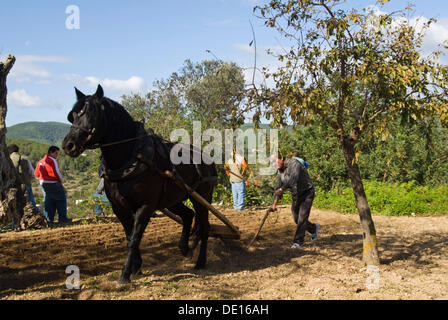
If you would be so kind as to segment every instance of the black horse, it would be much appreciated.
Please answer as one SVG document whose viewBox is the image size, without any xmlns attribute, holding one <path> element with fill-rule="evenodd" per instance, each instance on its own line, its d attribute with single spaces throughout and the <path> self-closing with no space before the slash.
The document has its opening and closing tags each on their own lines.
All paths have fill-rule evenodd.
<svg viewBox="0 0 448 320">
<path fill-rule="evenodd" d="M 213 190 L 216 183 L 214 179 L 202 179 L 206 177 L 217 177 L 215 163 L 185 164 L 173 165 L 170 159 L 170 153 L 175 145 L 162 139 L 151 131 L 145 131 L 142 124 L 133 120 L 129 114 L 120 104 L 104 96 L 103 90 L 99 84 L 95 94 L 87 96 L 75 88 L 77 100 L 67 118 L 72 124 L 69 132 L 63 141 L 62 147 L 68 156 L 77 157 L 86 149 L 100 148 L 105 176 L 105 192 L 112 205 L 113 211 L 123 225 L 126 235 L 128 252 L 119 282 L 124 283 L 130 282 L 130 276 L 139 273 L 142 263 L 139 247 L 144 231 L 154 211 L 166 208 L 181 217 L 183 224 L 182 234 L 178 245 L 183 255 L 187 255 L 189 250 L 189 239 L 193 219 L 196 215 L 197 233 L 200 249 L 195 269 L 205 268 L 209 231 L 208 210 L 195 199 L 183 188 L 170 179 L 160 174 L 166 170 L 173 172 L 185 183 L 190 186 L 206 200 L 211 203 Z M 184 145 L 183 152 L 199 152 L 190 145 Z M 194 211 L 182 203 L 189 198 L 193 205 Z"/>
</svg>

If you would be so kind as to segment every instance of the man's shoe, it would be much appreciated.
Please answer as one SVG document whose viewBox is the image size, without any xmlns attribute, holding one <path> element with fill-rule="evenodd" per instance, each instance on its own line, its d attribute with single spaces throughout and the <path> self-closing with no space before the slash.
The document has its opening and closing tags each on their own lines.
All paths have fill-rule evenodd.
<svg viewBox="0 0 448 320">
<path fill-rule="evenodd" d="M 290 247 L 293 249 L 301 249 L 303 248 L 303 244 L 296 243 L 292 243 L 294 244 Z"/>
<path fill-rule="evenodd" d="M 319 223 L 315 223 L 316 229 L 315 234 L 314 232 L 311 236 L 311 241 L 316 241 L 318 238 L 318 231 L 320 227 L 320 224 Z"/>
<path fill-rule="evenodd" d="M 72 221 L 71 217 L 70 219 L 69 217 L 68 219 L 60 221 L 60 222 L 67 223 L 71 223 Z"/>
</svg>

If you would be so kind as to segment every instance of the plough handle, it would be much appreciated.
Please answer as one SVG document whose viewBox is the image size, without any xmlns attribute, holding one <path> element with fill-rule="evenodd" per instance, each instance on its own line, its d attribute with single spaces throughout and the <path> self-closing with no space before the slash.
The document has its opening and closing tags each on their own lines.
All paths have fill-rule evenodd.
<svg viewBox="0 0 448 320">
<path fill-rule="evenodd" d="M 240 232 L 237 227 L 236 227 L 222 214 L 214 207 L 200 195 L 185 183 L 176 178 L 172 172 L 168 170 L 167 170 L 162 173 L 162 174 L 167 177 L 173 180 L 176 184 L 182 188 L 185 188 L 187 192 L 201 204 L 208 209 L 219 219 L 227 226 L 236 234 L 239 236 L 241 235 Z"/>
<path fill-rule="evenodd" d="M 272 208 L 268 208 L 266 212 L 258 229 L 256 233 L 252 239 L 247 246 L 248 247 L 250 247 L 255 240 L 258 236 L 268 216 L 271 212 L 273 212 Z"/>
</svg>

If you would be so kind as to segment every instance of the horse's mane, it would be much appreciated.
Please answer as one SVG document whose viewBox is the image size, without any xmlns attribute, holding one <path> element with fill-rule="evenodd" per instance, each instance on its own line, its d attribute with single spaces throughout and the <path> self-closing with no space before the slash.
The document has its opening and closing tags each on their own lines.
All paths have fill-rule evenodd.
<svg viewBox="0 0 448 320">
<path fill-rule="evenodd" d="M 102 97 L 101 101 L 105 108 L 105 113 L 109 121 L 116 123 L 117 121 L 122 122 L 126 122 L 130 123 L 134 122 L 131 116 L 128 112 L 122 105 L 115 101 L 106 97 Z M 93 96 L 86 96 L 85 98 L 76 102 L 72 108 L 71 112 L 69 114 L 68 119 L 72 112 L 79 113 L 83 107 L 86 100 Z"/>
<path fill-rule="evenodd" d="M 134 120 L 133 119 L 129 113 L 122 105 L 115 101 L 109 98 L 103 96 L 102 100 L 103 104 L 106 107 L 105 112 L 107 119 L 108 123 L 119 123 L 132 125 L 134 124 Z"/>
</svg>

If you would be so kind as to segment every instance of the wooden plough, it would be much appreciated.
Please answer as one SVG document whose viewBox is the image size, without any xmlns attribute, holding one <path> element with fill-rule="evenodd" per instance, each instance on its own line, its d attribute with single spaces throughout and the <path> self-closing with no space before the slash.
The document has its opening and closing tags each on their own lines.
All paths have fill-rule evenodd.
<svg viewBox="0 0 448 320">
<path fill-rule="evenodd" d="M 162 176 L 170 179 L 181 188 L 186 190 L 186 192 L 194 198 L 205 207 L 210 211 L 220 220 L 224 223 L 227 227 L 221 225 L 217 225 L 211 224 L 210 235 L 216 237 L 224 239 L 241 239 L 241 234 L 238 228 L 231 223 L 221 212 L 214 207 L 206 200 L 192 188 L 184 182 L 182 178 L 174 172 L 169 170 L 162 171 L 158 169 L 154 166 L 152 162 L 148 161 L 139 155 L 138 157 L 139 160 L 145 163 L 156 171 Z M 160 210 L 160 211 L 172 219 L 180 224 L 183 224 L 181 218 L 171 212 L 167 208 Z"/>
<path fill-rule="evenodd" d="M 274 211 L 271 206 L 270 208 L 268 208 L 264 216 L 258 229 L 256 233 L 252 239 L 247 246 L 248 247 L 250 247 L 254 241 L 255 241 L 259 234 L 266 220 L 271 212 L 275 212 Z M 276 195 L 274 198 L 274 205 L 275 207 L 278 201 L 279 201 L 279 197 Z"/>
<path fill-rule="evenodd" d="M 171 171 L 167 170 L 163 172 L 160 171 L 159 173 L 175 182 L 178 186 L 185 189 L 188 193 L 216 216 L 220 220 L 225 224 L 225 226 L 213 224 L 210 225 L 210 236 L 225 239 L 237 239 L 237 240 L 241 238 L 241 234 L 238 228 L 231 223 L 221 212 L 212 205 L 193 189 L 185 183 L 175 176 L 175 174 Z M 180 224 L 183 224 L 181 218 L 165 208 L 166 209 L 159 210 L 167 216 Z"/>
<path fill-rule="evenodd" d="M 211 227 L 209 235 L 213 237 L 224 239 L 233 239 L 237 240 L 240 239 L 240 234 L 238 230 L 238 233 L 237 233 L 227 227 L 227 226 L 212 224 L 209 226 Z M 183 225 L 183 223 L 180 217 L 176 215 L 167 209 L 166 209 L 159 210 L 168 217 L 175 221 L 181 225 Z"/>
<path fill-rule="evenodd" d="M 225 226 L 221 225 L 211 224 L 210 236 L 219 238 L 224 239 L 233 239 L 238 240 L 241 238 L 241 234 L 238 228 L 231 223 L 223 214 L 206 200 L 192 188 L 183 182 L 181 178 L 176 176 L 172 171 L 167 170 L 165 171 L 159 171 L 159 175 L 160 174 L 170 179 L 176 183 L 179 187 L 183 188 L 194 198 L 213 213 L 215 216 L 225 224 Z M 272 212 L 272 208 L 268 208 L 266 212 L 258 229 L 256 233 L 252 239 L 247 246 L 249 248 L 258 236 L 268 216 Z M 159 210 L 164 214 L 178 223 L 183 225 L 181 218 L 165 208 L 166 209 Z"/>
</svg>

